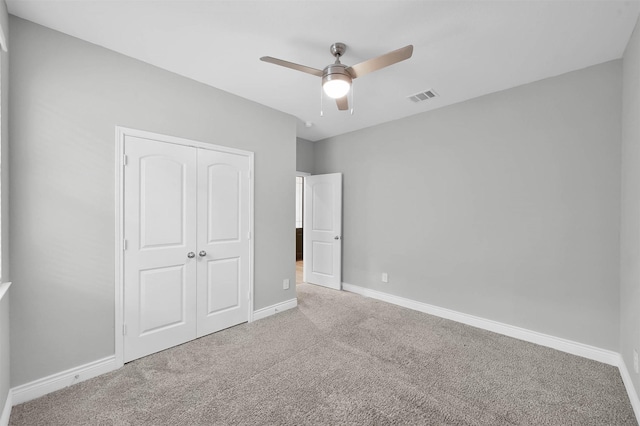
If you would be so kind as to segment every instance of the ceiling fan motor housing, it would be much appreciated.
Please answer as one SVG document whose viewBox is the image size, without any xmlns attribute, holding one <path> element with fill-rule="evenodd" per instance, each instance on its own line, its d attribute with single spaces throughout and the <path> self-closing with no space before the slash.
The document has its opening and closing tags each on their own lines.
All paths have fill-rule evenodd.
<svg viewBox="0 0 640 426">
<path fill-rule="evenodd" d="M 350 84 L 352 83 L 352 77 L 347 70 L 347 66 L 342 64 L 337 63 L 329 65 L 323 70 L 322 82 L 323 86 L 326 82 L 334 80 L 341 80 L 345 81 Z"/>
<path fill-rule="evenodd" d="M 350 84 L 353 79 L 347 70 L 347 66 L 342 64 L 331 64 L 326 67 L 322 72 L 322 82 L 333 80 L 342 80 L 346 81 Z"/>
</svg>

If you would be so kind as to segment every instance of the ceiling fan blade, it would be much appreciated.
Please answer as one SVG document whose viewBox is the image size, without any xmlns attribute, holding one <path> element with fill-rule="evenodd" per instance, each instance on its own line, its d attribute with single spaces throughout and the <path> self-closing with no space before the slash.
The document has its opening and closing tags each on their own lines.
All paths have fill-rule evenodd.
<svg viewBox="0 0 640 426">
<path fill-rule="evenodd" d="M 259 58 L 262 61 L 267 62 L 285 67 L 296 70 L 300 71 L 320 77 L 322 77 L 323 71 L 321 70 L 294 63 L 271 57 L 267 56 Z"/>
<path fill-rule="evenodd" d="M 372 59 L 368 60 L 347 68 L 347 72 L 351 74 L 353 78 L 356 78 L 407 59 L 411 57 L 413 52 L 413 45 L 409 45 Z"/>
<path fill-rule="evenodd" d="M 338 105 L 338 110 L 345 111 L 343 110 L 348 110 L 348 100 L 346 95 L 341 98 L 337 98 L 336 101 L 337 107 Z"/>
</svg>

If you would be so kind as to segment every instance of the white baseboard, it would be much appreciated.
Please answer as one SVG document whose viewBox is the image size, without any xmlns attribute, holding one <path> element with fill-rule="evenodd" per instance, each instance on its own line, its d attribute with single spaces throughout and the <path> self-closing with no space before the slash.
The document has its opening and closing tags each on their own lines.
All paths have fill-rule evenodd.
<svg viewBox="0 0 640 426">
<path fill-rule="evenodd" d="M 622 356 L 619 356 L 619 367 L 620 373 L 624 383 L 625 387 L 637 420 L 640 424 L 640 399 L 635 389 L 629 372 Z"/>
<path fill-rule="evenodd" d="M 545 334 L 463 313 L 374 290 L 342 282 L 344 290 L 418 311 L 469 325 L 486 330 L 555 349 L 575 355 L 594 360 L 615 366 L 619 366 L 621 356 L 616 352 Z"/>
<path fill-rule="evenodd" d="M 58 373 L 13 388 L 9 391 L 13 399 L 8 403 L 9 410 L 5 406 L 5 411 L 9 411 L 11 406 L 23 403 L 32 400 L 74 384 L 120 368 L 122 365 L 118 363 L 114 355 L 80 366 Z M 259 320 L 283 311 L 297 307 L 297 300 L 296 298 L 261 309 L 253 312 L 253 320 Z M 0 419 L 4 420 L 5 413 L 3 410 L 3 415 Z M 0 426 L 5 426 L 1 421 Z"/>
<path fill-rule="evenodd" d="M 253 316 L 253 320 L 259 320 L 283 311 L 297 307 L 297 298 L 296 298 L 267 307 L 254 311 Z"/>
<path fill-rule="evenodd" d="M 20 404 L 74 384 L 100 375 L 114 370 L 119 367 L 114 356 L 110 356 L 105 358 L 36 380 L 32 382 L 21 385 L 11 389 L 13 405 Z"/>
<path fill-rule="evenodd" d="M 548 347 L 568 353 L 608 364 L 619 368 L 620 373 L 637 420 L 640 424 L 640 399 L 633 385 L 630 374 L 622 357 L 619 353 L 549 335 L 498 322 L 466 314 L 405 298 L 342 282 L 343 290 L 351 292 L 421 312 L 458 322 L 511 337 Z"/>
<path fill-rule="evenodd" d="M 10 418 L 11 411 L 12 405 L 13 407 L 12 398 L 12 391 L 10 388 L 5 402 L 4 407 L 0 416 L 0 426 L 8 426 Z"/>
</svg>

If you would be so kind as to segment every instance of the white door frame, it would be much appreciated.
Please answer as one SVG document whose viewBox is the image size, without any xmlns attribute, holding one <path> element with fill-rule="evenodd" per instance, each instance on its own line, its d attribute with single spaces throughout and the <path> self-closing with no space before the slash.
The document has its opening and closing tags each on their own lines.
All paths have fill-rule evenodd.
<svg viewBox="0 0 640 426">
<path fill-rule="evenodd" d="M 235 154 L 248 157 L 250 170 L 249 183 L 250 196 L 249 205 L 250 251 L 249 255 L 250 279 L 249 287 L 250 291 L 248 309 L 248 321 L 253 322 L 254 292 L 254 170 L 254 153 L 233 148 L 145 131 L 120 126 L 116 126 L 115 173 L 115 276 L 114 284 L 115 296 L 115 319 L 114 324 L 116 369 L 124 366 L 124 317 L 124 195 L 124 168 L 125 164 L 124 151 L 125 136 L 130 136 L 157 141 Z"/>
<path fill-rule="evenodd" d="M 295 177 L 307 177 L 312 175 L 311 173 L 307 172 L 296 171 Z M 303 211 L 303 234 L 304 232 L 304 209 Z M 304 191 L 303 193 L 303 198 L 301 201 L 304 206 Z M 302 261 L 304 266 L 304 249 L 303 252 L 303 257 Z M 303 282 L 304 280 L 304 273 L 303 275 Z M 304 187 L 304 182 L 303 184 L 303 189 Z M 296 202 L 298 201 L 297 199 Z"/>
<path fill-rule="evenodd" d="M 313 175 L 310 173 L 306 172 L 296 171 L 295 177 L 307 177 Z M 304 197 L 301 201 L 304 206 Z M 303 220 L 303 230 L 304 228 L 304 218 Z M 303 261 L 304 259 L 304 251 L 303 253 Z"/>
</svg>

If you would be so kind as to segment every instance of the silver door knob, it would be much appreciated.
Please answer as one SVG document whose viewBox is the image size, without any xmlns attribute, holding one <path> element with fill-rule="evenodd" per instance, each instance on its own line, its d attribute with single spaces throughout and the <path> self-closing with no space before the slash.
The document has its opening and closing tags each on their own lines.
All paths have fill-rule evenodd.
<svg viewBox="0 0 640 426">
<path fill-rule="evenodd" d="M 335 240 L 339 240 L 340 238 L 340 236 L 335 236 L 334 238 Z"/>
<path fill-rule="evenodd" d="M 202 257 L 206 256 L 207 252 L 206 254 L 206 251 L 203 250 L 199 252 L 199 256 Z"/>
<path fill-rule="evenodd" d="M 195 257 L 195 253 L 193 252 L 189 252 L 187 255 L 188 258 L 193 258 Z"/>
</svg>

